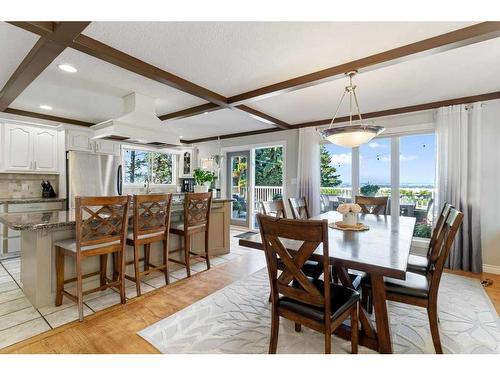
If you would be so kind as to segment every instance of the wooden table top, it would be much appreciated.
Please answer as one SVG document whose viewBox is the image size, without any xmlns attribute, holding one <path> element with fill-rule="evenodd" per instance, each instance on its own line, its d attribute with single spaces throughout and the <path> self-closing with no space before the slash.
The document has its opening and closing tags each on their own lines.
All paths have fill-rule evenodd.
<svg viewBox="0 0 500 375">
<path fill-rule="evenodd" d="M 329 253 L 330 263 L 369 273 L 374 273 L 405 280 L 408 259 L 416 220 L 412 217 L 375 215 L 367 214 L 359 216 L 359 221 L 369 226 L 369 230 L 361 232 L 345 231 L 329 228 Z M 239 244 L 243 246 L 263 250 L 260 233 L 246 238 L 240 239 Z M 311 219 L 327 219 L 331 223 L 342 220 L 342 215 L 335 211 L 329 211 Z M 297 250 L 301 246 L 301 241 L 287 240 L 282 240 L 283 244 L 291 251 Z M 322 246 L 319 246 L 311 258 L 315 260 L 320 260 L 322 256 Z"/>
</svg>

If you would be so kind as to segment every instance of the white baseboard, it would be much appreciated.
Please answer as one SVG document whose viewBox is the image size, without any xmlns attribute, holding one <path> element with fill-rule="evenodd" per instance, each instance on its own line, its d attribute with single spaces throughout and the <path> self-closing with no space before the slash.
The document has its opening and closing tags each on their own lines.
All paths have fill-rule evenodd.
<svg viewBox="0 0 500 375">
<path fill-rule="evenodd" d="M 496 274 L 500 274 L 500 266 L 496 265 L 491 265 L 483 264 L 483 272 L 488 273 Z"/>
</svg>

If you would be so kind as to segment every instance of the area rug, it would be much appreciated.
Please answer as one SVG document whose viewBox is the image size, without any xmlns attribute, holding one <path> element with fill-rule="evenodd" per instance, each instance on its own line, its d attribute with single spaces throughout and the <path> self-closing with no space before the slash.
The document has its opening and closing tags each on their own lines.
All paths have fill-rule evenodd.
<svg viewBox="0 0 500 375">
<path fill-rule="evenodd" d="M 262 269 L 246 278 L 230 285 L 186 308 L 150 326 L 138 333 L 142 337 L 163 353 L 210 353 L 214 354 L 233 353 L 246 353 L 250 354 L 267 353 L 270 334 L 270 305 L 268 301 L 269 289 L 266 269 Z M 441 341 L 445 353 L 500 353 L 500 323 L 498 315 L 478 280 L 443 273 L 438 303 L 439 309 Z M 434 353 L 426 310 L 422 308 L 410 306 L 390 301 L 388 307 L 394 353 Z M 324 353 L 324 335 L 303 327 L 302 332 L 296 333 L 292 322 L 281 318 L 277 353 Z M 351 343 L 334 336 L 331 350 L 335 353 L 349 353 Z M 360 353 L 375 353 L 371 350 L 360 346 Z"/>
</svg>

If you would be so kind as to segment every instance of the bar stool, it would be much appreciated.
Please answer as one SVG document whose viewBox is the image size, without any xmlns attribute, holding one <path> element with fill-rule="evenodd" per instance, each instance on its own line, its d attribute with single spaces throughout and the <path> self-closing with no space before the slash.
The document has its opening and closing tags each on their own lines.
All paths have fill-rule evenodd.
<svg viewBox="0 0 500 375">
<path fill-rule="evenodd" d="M 125 275 L 126 278 L 136 283 L 137 296 L 141 296 L 141 290 L 140 283 L 141 277 L 155 271 L 163 271 L 165 278 L 166 284 L 169 284 L 168 263 L 168 245 L 172 194 L 150 194 L 146 195 L 134 195 L 133 204 L 134 202 L 133 229 L 128 233 L 126 243 L 134 248 L 134 259 L 125 263 L 127 265 L 134 264 L 134 276 Z M 150 244 L 162 241 L 163 251 L 163 262 L 159 265 L 150 264 Z M 144 257 L 140 259 L 139 250 L 142 245 L 144 248 Z M 140 272 L 139 265 L 139 261 L 143 261 L 144 270 Z"/>
<path fill-rule="evenodd" d="M 209 234 L 210 212 L 212 200 L 212 192 L 206 193 L 186 193 L 184 201 L 184 218 L 183 222 L 171 223 L 170 233 L 184 237 L 184 262 L 174 259 L 168 259 L 172 262 L 186 266 L 187 277 L 191 277 L 190 268 L 190 260 L 191 256 L 198 257 L 206 260 L 207 269 L 210 269 L 210 263 L 208 247 Z M 203 256 L 191 251 L 191 240 L 192 236 L 199 233 L 204 233 L 204 247 L 205 255 Z M 183 249 L 179 249 L 175 251 L 180 251 Z"/>
<path fill-rule="evenodd" d="M 83 296 L 98 291 L 111 287 L 118 287 L 120 291 L 121 303 L 126 304 L 124 275 L 125 267 L 125 259 L 124 255 L 128 222 L 128 212 L 130 201 L 130 196 L 118 196 L 114 197 L 75 197 L 76 239 L 69 239 L 55 242 L 56 260 L 56 306 L 61 306 L 64 295 L 78 304 L 79 321 L 83 321 Z M 117 280 L 109 280 L 106 275 L 107 261 L 108 254 L 118 254 L 118 268 L 119 276 Z M 82 270 L 83 260 L 94 256 L 100 256 L 100 270 L 83 275 Z M 70 256 L 75 259 L 76 271 L 76 278 L 64 279 L 64 270 L 65 256 Z M 100 274 L 100 286 L 83 292 L 83 279 Z M 76 296 L 64 289 L 64 284 L 76 281 Z"/>
</svg>

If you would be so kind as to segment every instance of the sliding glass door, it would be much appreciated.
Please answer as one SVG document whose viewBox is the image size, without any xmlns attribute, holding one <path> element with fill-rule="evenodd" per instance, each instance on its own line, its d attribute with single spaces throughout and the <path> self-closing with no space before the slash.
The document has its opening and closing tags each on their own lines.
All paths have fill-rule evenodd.
<svg viewBox="0 0 500 375">
<path fill-rule="evenodd" d="M 231 220 L 231 224 L 234 225 L 249 227 L 249 178 L 251 173 L 250 151 L 241 151 L 239 152 L 231 152 L 227 153 L 227 190 L 230 196 L 234 200 L 232 203 Z"/>
</svg>

